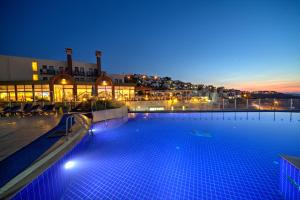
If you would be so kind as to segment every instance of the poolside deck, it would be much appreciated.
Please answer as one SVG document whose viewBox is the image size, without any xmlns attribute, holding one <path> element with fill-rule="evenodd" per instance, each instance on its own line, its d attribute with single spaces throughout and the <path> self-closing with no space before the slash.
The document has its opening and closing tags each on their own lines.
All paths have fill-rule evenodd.
<svg viewBox="0 0 300 200">
<path fill-rule="evenodd" d="M 55 126 L 59 121 L 61 117 L 60 115 L 48 115 L 46 116 L 39 116 L 23 117 L 25 118 L 19 117 L 14 117 L 0 118 L 0 161 L 1 161 L 18 150 L 27 145 L 39 137 L 47 132 Z"/>
</svg>

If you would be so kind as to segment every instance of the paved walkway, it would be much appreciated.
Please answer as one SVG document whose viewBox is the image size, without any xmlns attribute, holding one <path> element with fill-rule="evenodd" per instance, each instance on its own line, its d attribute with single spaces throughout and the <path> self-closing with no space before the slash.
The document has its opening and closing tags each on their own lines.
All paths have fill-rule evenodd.
<svg viewBox="0 0 300 200">
<path fill-rule="evenodd" d="M 61 116 L 55 115 L 50 115 L 46 116 L 32 116 L 22 118 L 20 117 L 12 117 L 0 118 L 0 161 L 12 154 L 21 148 L 32 142 L 40 136 L 47 132 L 55 126 L 59 121 Z"/>
</svg>

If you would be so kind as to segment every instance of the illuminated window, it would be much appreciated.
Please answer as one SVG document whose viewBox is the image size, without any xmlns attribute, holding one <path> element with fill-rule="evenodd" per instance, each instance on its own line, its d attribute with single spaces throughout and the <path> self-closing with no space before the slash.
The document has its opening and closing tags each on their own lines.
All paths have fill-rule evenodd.
<svg viewBox="0 0 300 200">
<path fill-rule="evenodd" d="M 92 85 L 77 85 L 77 100 L 81 101 L 82 100 L 85 98 L 85 99 L 89 99 L 91 97 L 92 93 Z"/>
<path fill-rule="evenodd" d="M 135 94 L 134 87 L 118 86 L 116 86 L 115 89 L 115 98 L 118 100 L 129 100 L 134 98 Z"/>
<path fill-rule="evenodd" d="M 54 85 L 54 101 L 56 102 L 69 101 L 73 100 L 73 85 Z"/>
<path fill-rule="evenodd" d="M 0 101 L 7 101 L 8 100 L 8 96 L 7 87 L 6 85 L 0 85 Z"/>
<path fill-rule="evenodd" d="M 17 85 L 17 95 L 18 101 L 33 101 L 33 94 L 32 85 Z"/>
<path fill-rule="evenodd" d="M 38 79 L 38 75 L 37 74 L 33 74 L 33 81 L 37 81 Z"/>
<path fill-rule="evenodd" d="M 37 72 L 38 70 L 38 66 L 36 61 L 33 61 L 32 64 L 32 71 Z"/>
<path fill-rule="evenodd" d="M 10 101 L 15 101 L 16 100 L 15 91 L 15 86 L 13 85 L 9 85 L 7 86 L 9 98 Z"/>
<path fill-rule="evenodd" d="M 24 85 L 25 91 L 31 91 L 32 93 L 32 85 Z"/>
<path fill-rule="evenodd" d="M 34 99 L 38 101 L 41 100 L 51 101 L 50 100 L 50 96 L 49 85 L 34 85 Z"/>
<path fill-rule="evenodd" d="M 112 99 L 112 86 L 98 86 L 98 97 L 100 97 L 102 99 Z"/>
<path fill-rule="evenodd" d="M 0 92 L 6 92 L 7 90 L 7 86 L 5 85 L 0 85 Z"/>
</svg>

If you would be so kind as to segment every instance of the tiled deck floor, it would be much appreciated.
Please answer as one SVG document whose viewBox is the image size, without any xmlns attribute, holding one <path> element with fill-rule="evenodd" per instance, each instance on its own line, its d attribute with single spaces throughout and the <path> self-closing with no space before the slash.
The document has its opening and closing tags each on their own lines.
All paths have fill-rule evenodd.
<svg viewBox="0 0 300 200">
<path fill-rule="evenodd" d="M 0 118 L 0 161 L 17 151 L 19 149 L 25 146 L 54 127 L 59 121 L 61 116 L 57 115 L 49 115 L 45 116 L 33 116 L 21 118 L 22 117 L 12 117 Z"/>
</svg>

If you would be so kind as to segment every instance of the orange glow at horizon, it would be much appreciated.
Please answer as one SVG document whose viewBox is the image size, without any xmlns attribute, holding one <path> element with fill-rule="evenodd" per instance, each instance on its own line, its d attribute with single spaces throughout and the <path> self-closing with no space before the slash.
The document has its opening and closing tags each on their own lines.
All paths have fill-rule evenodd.
<svg viewBox="0 0 300 200">
<path fill-rule="evenodd" d="M 287 92 L 300 92 L 300 81 L 273 81 L 275 82 L 269 81 L 264 81 L 266 82 L 261 81 L 259 82 L 255 82 L 235 84 L 230 84 L 230 87 L 246 91 L 263 91 L 267 90 L 268 91 Z"/>
</svg>

